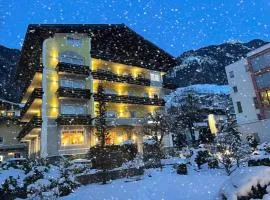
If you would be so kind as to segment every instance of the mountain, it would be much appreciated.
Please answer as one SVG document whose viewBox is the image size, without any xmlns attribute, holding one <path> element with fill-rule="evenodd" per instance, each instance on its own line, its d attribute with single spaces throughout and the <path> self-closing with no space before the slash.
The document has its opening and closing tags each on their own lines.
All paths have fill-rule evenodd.
<svg viewBox="0 0 270 200">
<path fill-rule="evenodd" d="M 230 64 L 246 56 L 248 52 L 268 43 L 262 40 L 256 39 L 246 43 L 234 42 L 229 42 L 218 45 L 213 45 L 198 49 L 185 52 L 177 58 L 179 65 L 173 68 L 164 79 L 164 81 L 169 82 L 179 87 L 183 87 L 196 84 L 215 84 L 222 85 L 227 84 L 227 80 L 226 76 L 225 67 Z"/>
<path fill-rule="evenodd" d="M 3 99 L 10 101 L 17 102 L 19 101 L 19 97 L 21 93 L 22 88 L 21 88 L 19 83 L 18 82 L 15 78 L 16 69 L 16 65 L 20 55 L 20 51 L 16 49 L 10 49 L 0 45 L 0 98 Z"/>
</svg>

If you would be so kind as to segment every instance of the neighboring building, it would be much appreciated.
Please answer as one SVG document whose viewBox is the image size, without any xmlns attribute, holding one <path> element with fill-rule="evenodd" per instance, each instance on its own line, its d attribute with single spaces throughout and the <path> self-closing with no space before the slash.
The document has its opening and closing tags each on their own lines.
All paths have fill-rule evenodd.
<svg viewBox="0 0 270 200">
<path fill-rule="evenodd" d="M 19 139 L 28 142 L 30 154 L 45 157 L 73 154 L 84 154 L 97 143 L 93 119 L 95 115 L 96 102 L 100 97 L 96 94 L 98 86 L 102 84 L 106 93 L 105 99 L 108 103 L 107 117 L 111 124 L 110 134 L 106 141 L 107 144 L 118 144 L 130 138 L 140 144 L 141 137 L 139 133 L 141 120 L 147 113 L 151 113 L 163 107 L 165 103 L 162 97 L 167 93 L 161 78 L 169 68 L 175 66 L 174 58 L 153 44 L 143 38 L 123 24 L 117 25 L 30 25 L 27 31 L 17 72 L 18 78 L 26 82 L 25 91 L 22 97 L 22 101 L 25 105 L 21 113 L 21 121 L 26 123 L 19 135 Z"/>
<path fill-rule="evenodd" d="M 19 123 L 18 119 L 20 112 L 20 108 L 18 104 L 16 104 L 2 100 L 0 100 L 0 161 L 6 160 L 6 159 L 10 158 L 27 157 L 27 145 L 24 143 L 18 141 L 17 136 L 21 129 L 20 123 Z"/>
<path fill-rule="evenodd" d="M 270 141 L 270 44 L 267 44 L 247 54 L 247 58 L 238 61 L 226 67 L 226 71 L 229 84 L 231 87 L 231 95 L 233 102 L 237 121 L 239 125 L 240 130 L 244 133 L 253 135 L 262 141 Z"/>
</svg>

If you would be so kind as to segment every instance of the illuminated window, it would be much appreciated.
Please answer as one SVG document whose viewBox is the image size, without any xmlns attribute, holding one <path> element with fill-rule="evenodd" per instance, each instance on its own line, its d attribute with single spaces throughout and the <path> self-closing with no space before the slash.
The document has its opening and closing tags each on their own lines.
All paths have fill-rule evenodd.
<svg viewBox="0 0 270 200">
<path fill-rule="evenodd" d="M 160 74 L 159 73 L 155 73 L 151 72 L 150 75 L 150 77 L 151 81 L 160 82 L 161 80 Z"/>
<path fill-rule="evenodd" d="M 6 111 L 4 110 L 3 109 L 0 113 L 1 116 L 6 116 Z"/>
<path fill-rule="evenodd" d="M 15 112 L 8 111 L 6 114 L 8 117 L 13 117 L 15 114 Z"/>
<path fill-rule="evenodd" d="M 61 146 L 65 146 L 78 145 L 84 145 L 85 143 L 85 131 L 81 129 L 75 130 L 63 130 L 61 133 Z"/>
<path fill-rule="evenodd" d="M 264 106 L 268 107 L 270 104 L 270 90 L 266 90 L 268 91 L 261 92 L 262 102 Z"/>
</svg>

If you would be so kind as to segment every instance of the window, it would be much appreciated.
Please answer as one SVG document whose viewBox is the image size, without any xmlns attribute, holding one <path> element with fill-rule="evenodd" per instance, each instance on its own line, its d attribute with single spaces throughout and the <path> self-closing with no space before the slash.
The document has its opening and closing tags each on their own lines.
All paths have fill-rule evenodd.
<svg viewBox="0 0 270 200">
<path fill-rule="evenodd" d="M 253 97 L 254 107 L 257 109 L 259 109 L 259 103 L 257 97 Z"/>
<path fill-rule="evenodd" d="M 60 80 L 60 84 L 62 87 L 75 88 L 84 89 L 85 87 L 85 82 L 83 80 L 69 79 L 62 79 Z"/>
<path fill-rule="evenodd" d="M 74 47 L 81 47 L 82 45 L 82 40 L 80 38 L 76 38 L 68 36 L 67 39 L 67 44 Z"/>
<path fill-rule="evenodd" d="M 232 71 L 229 72 L 229 77 L 232 78 L 234 78 L 234 72 Z"/>
<path fill-rule="evenodd" d="M 73 115 L 71 114 L 80 115 L 87 114 L 87 105 L 74 105 L 62 104 L 61 107 L 61 114 L 69 114 Z"/>
<path fill-rule="evenodd" d="M 263 88 L 269 88 L 270 86 L 270 72 L 268 72 L 263 74 L 255 76 L 255 78 L 257 85 L 260 89 Z"/>
<path fill-rule="evenodd" d="M 236 92 L 237 94 L 238 90 L 237 86 L 233 86 L 233 90 L 235 94 Z"/>
<path fill-rule="evenodd" d="M 77 145 L 81 145 L 85 144 L 85 131 L 82 129 L 77 129 L 73 130 L 62 130 L 61 135 L 61 146 L 68 146 Z"/>
<path fill-rule="evenodd" d="M 151 81 L 160 82 L 161 80 L 160 74 L 159 73 L 155 73 L 151 72 L 150 75 L 150 77 Z"/>
<path fill-rule="evenodd" d="M 116 118 L 117 116 L 116 111 L 107 111 L 107 117 L 110 118 Z"/>
<path fill-rule="evenodd" d="M 18 152 L 17 152 L 15 153 L 14 154 L 14 158 L 20 158 L 21 156 L 22 155 Z"/>
<path fill-rule="evenodd" d="M 72 51 L 65 51 L 61 53 L 59 57 L 59 61 L 61 62 L 68 63 L 72 64 L 83 65 L 85 64 L 85 60 L 84 57 Z"/>
<path fill-rule="evenodd" d="M 270 106 L 270 90 L 266 90 L 266 91 L 261 92 L 262 102 L 263 106 L 268 107 Z"/>
<path fill-rule="evenodd" d="M 129 91 L 128 94 L 128 96 L 136 96 L 136 93 L 132 91 Z"/>
<path fill-rule="evenodd" d="M 15 114 L 15 112 L 11 111 L 9 111 L 6 113 L 7 117 L 13 117 Z"/>
<path fill-rule="evenodd" d="M 4 137 L 0 136 L 0 144 L 3 144 L 4 139 L 2 138 Z"/>
<path fill-rule="evenodd" d="M 235 102 L 237 103 L 237 105 L 238 113 L 242 113 L 243 111 L 242 106 L 240 101 Z"/>
<path fill-rule="evenodd" d="M 106 88 L 105 90 L 104 88 L 105 93 L 108 94 L 117 94 L 114 89 L 110 89 Z"/>
<path fill-rule="evenodd" d="M 130 118 L 136 118 L 136 111 L 130 111 Z"/>
<path fill-rule="evenodd" d="M 267 52 L 263 54 L 252 59 L 251 62 L 252 67 L 254 71 L 257 71 L 262 69 L 268 66 L 269 66 L 270 58 L 270 52 Z"/>
</svg>

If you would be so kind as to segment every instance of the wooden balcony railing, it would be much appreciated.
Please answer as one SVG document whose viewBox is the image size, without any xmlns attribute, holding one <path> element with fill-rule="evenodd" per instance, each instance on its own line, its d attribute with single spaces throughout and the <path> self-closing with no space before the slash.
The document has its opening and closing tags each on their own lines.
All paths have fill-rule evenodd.
<svg viewBox="0 0 270 200">
<path fill-rule="evenodd" d="M 94 79 L 110 81 L 112 81 L 124 83 L 140 85 L 146 86 L 150 86 L 150 80 L 142 77 L 134 78 L 130 75 L 122 76 L 109 71 L 103 70 L 98 70 L 96 71 L 92 71 L 91 73 Z"/>
<path fill-rule="evenodd" d="M 74 74 L 89 76 L 90 72 L 90 70 L 89 66 L 73 64 L 60 62 L 57 65 L 57 70 L 58 72 L 62 72 Z"/>
<path fill-rule="evenodd" d="M 74 98 L 81 99 L 85 99 L 89 100 L 91 97 L 91 93 L 89 89 L 82 89 L 74 88 L 60 87 L 57 91 L 57 93 L 59 97 Z"/>
<path fill-rule="evenodd" d="M 150 105 L 163 106 L 165 105 L 165 101 L 162 99 L 157 98 L 141 97 L 133 96 L 121 95 L 109 94 L 105 94 L 102 97 L 96 94 L 94 94 L 94 100 L 97 101 L 101 98 L 103 98 L 105 102 L 123 103 L 130 104 L 135 104 Z"/>
<path fill-rule="evenodd" d="M 42 121 L 41 117 L 34 116 L 29 122 L 25 124 L 20 132 L 19 131 L 18 139 L 21 139 L 26 136 L 29 132 L 35 128 L 41 128 L 42 122 Z"/>
<path fill-rule="evenodd" d="M 42 99 L 42 96 L 43 92 L 41 88 L 35 88 L 29 97 L 26 103 L 22 109 L 21 112 L 21 117 L 25 116 L 24 115 L 30 107 L 36 98 L 37 99 Z"/>
<path fill-rule="evenodd" d="M 77 114 L 71 115 L 61 114 L 56 120 L 59 126 L 60 125 L 89 125 L 87 126 L 92 125 L 92 120 L 91 115 L 75 115 Z"/>
</svg>

